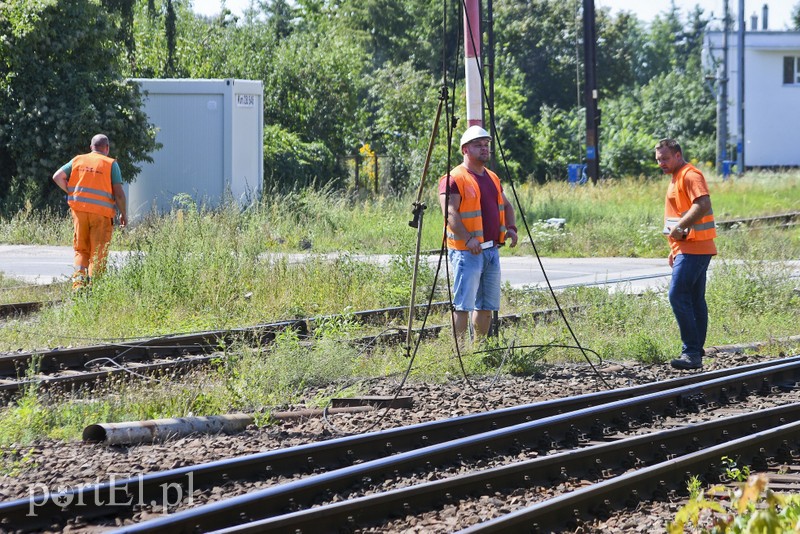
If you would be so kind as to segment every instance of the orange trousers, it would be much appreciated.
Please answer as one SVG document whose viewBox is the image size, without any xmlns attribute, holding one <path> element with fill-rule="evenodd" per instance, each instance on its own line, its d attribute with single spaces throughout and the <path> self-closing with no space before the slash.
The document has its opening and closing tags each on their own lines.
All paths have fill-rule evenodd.
<svg viewBox="0 0 800 534">
<path fill-rule="evenodd" d="M 74 251 L 74 271 L 86 273 L 91 277 L 101 273 L 105 268 L 106 260 L 108 253 L 108 248 L 112 235 L 113 226 L 111 218 L 97 214 L 85 212 L 77 212 L 71 209 L 74 227 L 73 247 Z"/>
</svg>

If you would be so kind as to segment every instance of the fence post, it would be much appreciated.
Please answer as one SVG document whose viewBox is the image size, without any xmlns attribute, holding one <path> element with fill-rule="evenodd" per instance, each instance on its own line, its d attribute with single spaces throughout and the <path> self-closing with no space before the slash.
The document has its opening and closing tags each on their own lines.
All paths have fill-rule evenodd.
<svg viewBox="0 0 800 534">
<path fill-rule="evenodd" d="M 359 173 L 361 161 L 361 156 L 356 151 L 355 160 L 355 189 L 358 190 L 359 188 Z"/>
<path fill-rule="evenodd" d="M 379 170 L 378 155 L 376 152 L 373 157 L 374 157 L 374 169 L 375 183 L 375 187 L 374 189 L 376 194 L 380 193 L 379 192 Z"/>
</svg>

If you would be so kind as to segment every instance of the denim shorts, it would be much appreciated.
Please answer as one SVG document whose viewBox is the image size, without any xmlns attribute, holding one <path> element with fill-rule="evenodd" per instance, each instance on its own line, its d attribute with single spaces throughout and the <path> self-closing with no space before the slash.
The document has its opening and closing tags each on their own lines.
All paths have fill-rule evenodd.
<svg viewBox="0 0 800 534">
<path fill-rule="evenodd" d="M 448 255 L 453 273 L 453 304 L 456 311 L 466 311 L 481 310 L 498 311 L 500 306 L 501 278 L 499 256 L 499 249 L 495 246 L 482 251 L 480 255 L 474 255 L 469 251 L 449 250 Z"/>
</svg>

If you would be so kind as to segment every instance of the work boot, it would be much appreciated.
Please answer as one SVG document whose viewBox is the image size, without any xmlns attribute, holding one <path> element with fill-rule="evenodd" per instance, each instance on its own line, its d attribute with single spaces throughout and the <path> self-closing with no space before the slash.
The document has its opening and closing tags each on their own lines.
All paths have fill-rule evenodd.
<svg viewBox="0 0 800 534">
<path fill-rule="evenodd" d="M 72 289 L 76 292 L 81 290 L 85 288 L 87 284 L 87 277 L 83 271 L 75 271 L 72 276 Z"/>
<path fill-rule="evenodd" d="M 671 362 L 671 366 L 676 369 L 688 370 L 689 369 L 699 369 L 703 367 L 702 360 L 702 355 L 695 355 L 681 354 L 679 358 L 673 359 Z"/>
</svg>

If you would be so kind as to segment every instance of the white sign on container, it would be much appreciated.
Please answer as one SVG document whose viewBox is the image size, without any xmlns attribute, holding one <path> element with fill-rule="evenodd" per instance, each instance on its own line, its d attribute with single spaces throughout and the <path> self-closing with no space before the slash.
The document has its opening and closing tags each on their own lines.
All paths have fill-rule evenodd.
<svg viewBox="0 0 800 534">
<path fill-rule="evenodd" d="M 256 95 L 252 94 L 236 94 L 236 103 L 237 107 L 242 107 L 251 108 L 255 106 L 256 99 Z"/>
</svg>

